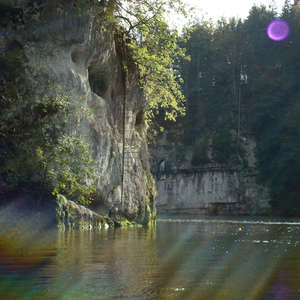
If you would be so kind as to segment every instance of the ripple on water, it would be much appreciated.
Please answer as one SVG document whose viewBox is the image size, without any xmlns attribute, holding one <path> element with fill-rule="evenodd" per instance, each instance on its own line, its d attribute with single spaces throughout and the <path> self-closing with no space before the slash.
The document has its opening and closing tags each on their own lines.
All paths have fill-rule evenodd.
<svg viewBox="0 0 300 300">
<path fill-rule="evenodd" d="M 0 299 L 23 299 L 25 295 L 32 295 L 31 299 L 55 299 L 70 300 L 93 299 L 141 299 L 145 300 L 166 299 L 206 299 L 223 300 L 248 299 L 249 295 L 253 295 L 252 299 L 274 299 L 279 287 L 283 287 L 290 292 L 291 299 L 300 299 L 300 223 L 264 220 L 206 219 L 179 218 L 159 219 L 155 228 L 132 228 L 79 233 L 73 232 L 58 233 L 48 244 L 42 243 L 33 254 L 23 253 L 27 258 L 17 259 L 18 249 L 6 247 L 4 252 L 0 250 Z M 37 235 L 27 241 L 31 251 L 33 243 L 41 236 Z M 24 261 L 31 262 L 30 266 L 24 267 Z M 8 270 L 14 271 L 9 274 Z"/>
</svg>

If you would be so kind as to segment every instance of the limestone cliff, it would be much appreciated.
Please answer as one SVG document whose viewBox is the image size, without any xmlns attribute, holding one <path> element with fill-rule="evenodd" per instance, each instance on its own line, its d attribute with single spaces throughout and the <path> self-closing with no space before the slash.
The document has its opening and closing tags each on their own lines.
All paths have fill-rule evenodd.
<svg viewBox="0 0 300 300">
<path fill-rule="evenodd" d="M 153 159 L 153 169 L 156 174 L 158 181 L 158 189 L 157 206 L 159 212 L 175 212 L 180 213 L 184 212 L 214 215 L 222 214 L 233 215 L 258 215 L 267 213 L 270 210 L 268 189 L 256 183 L 257 171 L 256 173 L 255 144 L 253 140 L 249 140 L 244 144 L 247 168 L 231 163 L 222 165 L 215 162 L 200 165 L 197 167 L 191 165 L 191 154 L 188 149 L 183 150 L 185 159 L 181 160 L 176 160 L 176 153 L 183 145 L 170 145 L 170 142 L 165 135 L 161 137 L 156 145 L 152 147 Z"/>
<path fill-rule="evenodd" d="M 144 118 L 145 101 L 142 90 L 138 84 L 138 73 L 125 49 L 124 36 L 121 29 L 117 29 L 105 21 L 105 7 L 94 6 L 87 1 L 27 1 L 6 1 L 0 7 L 3 18 L 1 22 L 0 41 L 0 60 L 6 63 L 0 63 L 0 68 L 10 68 L 4 58 L 14 51 L 21 49 L 26 83 L 29 88 L 33 101 L 52 96 L 55 90 L 60 89 L 75 103 L 79 103 L 82 108 L 88 110 L 88 117 L 71 118 L 64 123 L 70 135 L 83 139 L 88 145 L 89 152 L 95 162 L 96 178 L 86 182 L 86 186 L 96 184 L 96 190 L 93 196 L 93 208 L 103 214 L 118 214 L 142 222 L 148 221 L 154 209 L 153 195 L 154 191 L 154 182 L 150 173 Z M 2 88 L 6 84 L 5 78 L 1 78 Z M 124 74 L 124 61 L 126 61 L 126 74 Z M 35 182 L 40 180 L 32 175 Z"/>
</svg>

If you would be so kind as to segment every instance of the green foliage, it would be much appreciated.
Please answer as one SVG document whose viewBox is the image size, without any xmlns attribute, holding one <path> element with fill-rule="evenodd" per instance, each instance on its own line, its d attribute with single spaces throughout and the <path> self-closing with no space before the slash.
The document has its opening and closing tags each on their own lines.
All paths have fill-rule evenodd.
<svg viewBox="0 0 300 300">
<path fill-rule="evenodd" d="M 170 30 L 165 20 L 166 9 L 184 13 L 183 6 L 179 0 L 173 1 L 141 0 L 139 1 L 112 1 L 114 4 L 114 11 L 110 13 L 114 16 L 117 23 L 126 29 L 128 53 L 139 71 L 139 83 L 143 87 L 147 101 L 146 116 L 146 121 L 149 126 L 157 114 L 163 113 L 165 119 L 171 120 L 175 121 L 178 115 L 183 115 L 185 111 L 184 105 L 185 99 L 182 93 L 181 88 L 182 79 L 176 69 L 179 60 L 186 56 L 184 49 L 178 46 L 179 37 L 176 30 Z M 126 58 L 124 61 L 126 68 L 128 68 L 128 62 Z"/>
<path fill-rule="evenodd" d="M 193 149 L 192 165 L 199 165 L 209 163 L 208 152 L 212 153 L 212 161 L 224 164 L 239 164 L 244 155 L 242 150 L 240 137 L 242 130 L 245 134 L 245 116 L 240 114 L 241 94 L 243 87 L 243 83 L 240 78 L 240 71 L 243 65 L 241 51 L 242 24 L 240 20 L 231 19 L 229 22 L 222 20 L 215 26 L 208 22 L 204 23 L 200 25 L 196 24 L 188 30 L 190 38 L 185 45 L 187 52 L 191 57 L 191 62 L 182 62 L 181 69 L 185 83 L 184 88 L 184 93 L 187 98 L 187 116 L 183 120 L 184 129 L 183 144 Z"/>
<path fill-rule="evenodd" d="M 279 16 L 274 9 L 268 9 L 264 6 L 255 6 L 250 10 L 248 18 L 244 21 L 232 19 L 228 20 L 220 20 L 216 26 L 212 26 L 208 23 L 194 26 L 190 29 L 191 38 L 186 44 L 187 54 L 191 55 L 191 63 L 185 63 L 181 65 L 183 76 L 185 81 L 184 92 L 187 98 L 187 116 L 184 121 L 184 144 L 194 148 L 193 163 L 202 163 L 204 137 L 211 137 L 211 151 L 213 160 L 220 163 L 234 163 L 243 166 L 243 150 L 242 137 L 254 137 L 257 142 L 257 165 L 259 173 L 259 181 L 269 187 L 272 199 L 271 204 L 276 213 L 291 215 L 300 214 L 299 196 L 300 192 L 298 181 L 300 174 L 300 116 L 300 99 L 299 78 L 300 62 L 299 58 L 300 44 L 299 29 L 300 11 L 286 0 L 281 16 L 289 23 L 291 31 L 290 35 L 285 41 L 275 42 L 269 39 L 266 33 L 266 29 L 270 21 Z"/>
<path fill-rule="evenodd" d="M 88 204 L 91 200 L 91 196 L 95 191 L 95 185 L 91 184 L 87 184 L 86 179 L 94 181 L 96 179 L 94 163 L 89 153 L 87 144 L 82 139 L 69 136 L 60 136 L 56 146 L 52 151 L 45 154 L 41 148 L 36 149 L 39 164 L 44 172 L 45 180 L 53 183 L 53 194 L 63 194 L 76 199 L 83 204 Z"/>
<path fill-rule="evenodd" d="M 212 141 L 212 152 L 213 160 L 218 163 L 223 164 L 236 164 L 236 166 L 239 162 L 238 160 L 240 156 L 244 156 L 244 152 L 242 147 L 238 144 L 236 139 L 235 139 L 230 131 L 225 129 L 220 129 L 218 133 L 217 131 L 213 136 Z"/>
<path fill-rule="evenodd" d="M 143 30 L 143 40 L 140 46 L 137 41 L 132 41 L 129 46 L 133 53 L 133 57 L 137 64 L 140 72 L 140 83 L 144 89 L 146 98 L 148 99 L 148 108 L 146 118 L 150 120 L 159 113 L 159 109 L 162 107 L 165 113 L 165 118 L 171 120 L 175 121 L 178 114 L 184 114 L 184 97 L 181 92 L 179 83 L 181 81 L 173 67 L 175 62 L 174 57 L 179 55 L 183 55 L 182 49 L 177 46 L 177 37 L 175 32 L 171 33 L 168 29 L 166 23 L 162 20 L 158 20 L 152 26 L 158 27 L 156 30 L 157 36 L 154 36 L 150 30 Z"/>
<path fill-rule="evenodd" d="M 70 122 L 76 122 L 83 117 L 88 118 L 88 111 L 81 105 L 80 100 L 70 99 L 60 87 L 49 84 L 46 88 L 53 91 L 52 96 L 43 96 L 33 93 L 32 88 L 33 83 L 26 80 L 26 76 L 30 71 L 26 66 L 22 48 L 18 46 L 13 53 L 16 63 L 12 62 L 11 51 L 4 59 L 4 83 L 0 103 L 0 174 L 10 187 L 18 188 L 22 185 L 28 188 L 33 184 L 38 185 L 43 189 L 56 194 L 60 193 L 66 195 L 70 198 L 86 204 L 91 200 L 91 196 L 96 187 L 91 183 L 95 179 L 94 164 L 89 153 L 87 144 L 79 137 L 71 135 L 69 126 Z"/>
<path fill-rule="evenodd" d="M 210 160 L 208 156 L 208 144 L 204 142 L 205 143 L 201 142 L 194 146 L 193 149 L 193 154 L 192 158 L 191 163 L 193 166 L 197 166 L 206 164 L 210 162 Z"/>
</svg>

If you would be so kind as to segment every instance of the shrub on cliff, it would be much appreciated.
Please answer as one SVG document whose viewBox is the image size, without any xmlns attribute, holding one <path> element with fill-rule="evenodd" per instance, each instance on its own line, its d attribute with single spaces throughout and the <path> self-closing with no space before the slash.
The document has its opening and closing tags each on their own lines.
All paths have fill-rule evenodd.
<svg viewBox="0 0 300 300">
<path fill-rule="evenodd" d="M 162 114 L 166 120 L 171 120 L 175 121 L 177 117 L 185 114 L 185 99 L 180 87 L 183 81 L 177 69 L 178 62 L 186 57 L 184 48 L 179 47 L 179 36 L 177 30 L 170 29 L 165 18 L 167 11 L 171 14 L 173 12 L 185 14 L 186 13 L 180 0 L 172 1 L 153 0 L 127 1 L 120 1 L 112 0 L 108 2 L 108 7 L 106 15 L 107 21 L 125 28 L 127 38 L 126 43 L 130 58 L 137 67 L 139 71 L 139 82 L 144 91 L 147 100 L 146 115 L 146 121 L 149 126 L 153 125 L 155 118 L 158 114 Z M 124 60 L 124 70 L 126 71 L 128 61 Z"/>
<path fill-rule="evenodd" d="M 67 125 L 68 120 L 77 118 L 87 114 L 86 110 L 80 105 L 80 101 L 72 101 L 60 87 L 49 84 L 48 88 L 54 92 L 49 96 L 37 95 L 34 86 L 39 86 L 39 79 L 44 75 L 39 73 L 35 80 L 28 82 L 29 74 L 34 72 L 28 68 L 22 46 L 16 42 L 9 46 L 8 50 L 1 60 L 2 70 L 2 78 L 0 102 L 0 178 L 10 190 L 18 189 L 25 186 L 28 191 L 34 185 L 54 194 L 61 193 L 82 203 L 88 203 L 95 188 L 92 184 L 87 184 L 88 180 L 95 179 L 93 163 L 87 145 L 80 137 L 72 136 Z"/>
</svg>

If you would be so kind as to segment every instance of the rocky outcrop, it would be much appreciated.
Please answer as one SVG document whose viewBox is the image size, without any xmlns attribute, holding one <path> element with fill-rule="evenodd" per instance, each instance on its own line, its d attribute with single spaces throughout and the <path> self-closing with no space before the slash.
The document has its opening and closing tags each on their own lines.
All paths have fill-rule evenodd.
<svg viewBox="0 0 300 300">
<path fill-rule="evenodd" d="M 255 183 L 255 178 L 245 176 L 241 178 L 240 174 L 235 171 L 217 167 L 210 170 L 206 168 L 190 170 L 179 170 L 166 176 L 162 176 L 158 182 L 158 193 L 157 204 L 159 212 L 167 211 L 170 212 L 191 212 L 205 214 L 257 215 L 266 213 L 269 208 L 268 202 L 269 198 L 266 190 Z"/>
<path fill-rule="evenodd" d="M 66 120 L 66 126 L 71 135 L 82 138 L 88 145 L 89 150 L 96 164 L 96 172 L 97 178 L 92 182 L 87 182 L 87 185 L 96 184 L 96 191 L 94 197 L 93 207 L 96 211 L 105 215 L 112 214 L 119 214 L 127 218 L 147 222 L 152 218 L 154 207 L 154 182 L 150 173 L 148 152 L 145 135 L 145 125 L 143 117 L 146 103 L 141 89 L 138 84 L 138 75 L 134 64 L 129 62 L 130 58 L 124 56 L 124 35 L 103 21 L 105 8 L 94 7 L 86 1 L 45 1 L 41 3 L 32 1 L 15 1 L 15 4 L 9 4 L 10 9 L 9 13 L 15 14 L 15 18 L 8 18 L 10 23 L 2 24 L 0 35 L 0 49 L 2 55 L 14 47 L 22 48 L 26 65 L 30 69 L 31 77 L 27 78 L 30 83 L 33 97 L 44 97 L 53 95 L 53 91 L 58 88 L 71 98 L 74 103 L 78 103 L 88 111 L 88 118 L 77 117 L 76 123 L 71 120 Z M 126 78 L 123 74 L 124 59 L 127 59 Z"/>
<path fill-rule="evenodd" d="M 59 229 L 63 230 L 68 229 L 91 230 L 99 229 L 104 228 L 106 229 L 114 226 L 113 220 L 107 217 L 102 216 L 87 208 L 81 205 L 79 205 L 72 201 L 67 200 L 64 196 L 60 195 L 57 197 L 56 216 Z"/>
<path fill-rule="evenodd" d="M 176 160 L 176 147 L 170 147 L 167 139 L 163 136 L 152 149 L 153 157 L 153 170 L 158 180 L 157 184 L 158 188 L 157 206 L 158 212 L 195 213 L 214 215 L 224 214 L 231 215 L 260 215 L 268 213 L 270 210 L 268 189 L 256 183 L 256 174 L 255 143 L 251 140 L 247 141 L 245 148 L 247 163 L 247 168 L 228 164 L 222 165 L 216 163 L 204 164 L 198 167 L 191 166 L 191 156 L 188 150 L 184 153 L 186 159 L 180 163 Z"/>
</svg>

